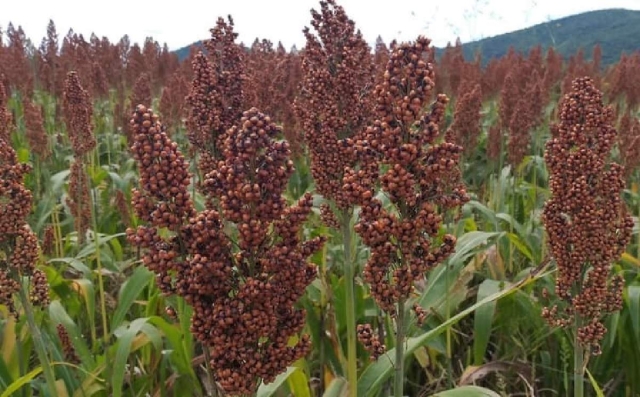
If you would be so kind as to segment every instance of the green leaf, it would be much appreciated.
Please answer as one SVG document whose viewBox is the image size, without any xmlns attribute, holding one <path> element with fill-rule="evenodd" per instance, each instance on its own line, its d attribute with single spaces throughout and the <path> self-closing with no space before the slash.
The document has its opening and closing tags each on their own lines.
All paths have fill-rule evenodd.
<svg viewBox="0 0 640 397">
<path fill-rule="evenodd" d="M 86 244 L 84 248 L 76 255 L 76 259 L 81 259 L 91 255 L 95 255 L 96 247 L 96 242 L 93 241 Z M 98 235 L 97 241 L 98 245 L 102 246 L 103 245 L 113 239 L 126 235 L 126 233 L 115 233 L 117 234 L 105 235 Z"/>
<path fill-rule="evenodd" d="M 138 318 L 132 322 L 124 332 L 120 336 L 117 343 L 117 347 L 115 359 L 113 365 L 113 372 L 111 385 L 112 387 L 113 397 L 121 397 L 126 369 L 126 365 L 128 360 L 134 338 L 143 327 L 148 319 L 146 318 Z"/>
<path fill-rule="evenodd" d="M 322 397 L 344 397 L 348 395 L 348 384 L 345 378 L 338 377 L 333 379 L 325 391 Z"/>
<path fill-rule="evenodd" d="M 95 289 L 93 284 L 90 280 L 86 279 L 77 279 L 72 282 L 77 285 L 80 293 L 82 296 L 85 303 L 86 310 L 90 325 L 92 329 L 95 328 L 95 315 L 96 311 L 95 298 Z"/>
<path fill-rule="evenodd" d="M 492 301 L 480 307 L 475 311 L 474 318 L 474 341 L 473 345 L 474 357 L 474 365 L 480 365 L 484 362 L 484 357 L 491 333 L 494 314 L 495 314 L 496 302 Z M 494 280 L 487 279 L 483 281 L 479 287 L 477 295 L 477 301 L 481 301 L 490 296 L 499 292 L 504 283 Z"/>
<path fill-rule="evenodd" d="M 640 335 L 640 285 L 632 285 L 627 288 L 629 311 L 634 331 L 635 331 L 635 335 Z"/>
<path fill-rule="evenodd" d="M 191 365 L 190 354 L 185 351 L 182 341 L 183 334 L 177 326 L 169 323 L 161 317 L 157 316 L 148 317 L 148 322 L 156 326 L 164 335 L 167 339 L 171 348 L 170 357 L 172 361 L 176 366 L 179 373 L 183 375 L 188 375 L 196 379 L 195 373 Z"/>
<path fill-rule="evenodd" d="M 295 371 L 288 377 L 287 382 L 290 390 L 293 396 L 311 397 L 311 392 L 309 388 L 309 381 L 307 376 L 301 368 L 297 367 L 297 370 Z"/>
<path fill-rule="evenodd" d="M 90 369 L 95 368 L 95 360 L 94 356 L 89 349 L 82 334 L 73 320 L 66 311 L 59 300 L 53 300 L 49 306 L 49 315 L 54 324 L 62 324 L 65 328 L 71 339 L 73 346 L 81 360 L 82 365 Z"/>
<path fill-rule="evenodd" d="M 4 391 L 0 397 L 12 397 L 13 393 L 17 391 L 22 387 L 30 382 L 38 375 L 42 372 L 42 367 L 38 367 L 21 377 L 17 379 Z"/>
<path fill-rule="evenodd" d="M 132 275 L 121 287 L 118 299 L 118 305 L 114 313 L 111 324 L 111 329 L 113 330 L 119 327 L 126 316 L 135 300 L 143 290 L 153 279 L 153 274 L 146 267 L 137 267 Z"/>
<path fill-rule="evenodd" d="M 530 249 L 529 249 L 524 241 L 517 235 L 513 233 L 506 233 L 507 237 L 510 241 L 518 250 L 519 251 L 530 260 L 533 261 L 534 259 Z"/>
<path fill-rule="evenodd" d="M 266 384 L 262 383 L 257 390 L 256 397 L 270 397 L 274 395 L 278 390 L 287 380 L 293 373 L 299 370 L 298 368 L 294 367 L 288 367 L 287 370 L 276 377 L 272 383 Z"/>
<path fill-rule="evenodd" d="M 515 284 L 495 294 L 489 296 L 457 314 L 433 329 L 419 336 L 407 339 L 405 350 L 405 355 L 411 355 L 415 350 L 443 332 L 449 327 L 484 305 L 502 298 L 522 288 L 532 282 L 546 276 L 552 272 L 537 272 Z M 393 374 L 395 365 L 395 349 L 392 349 L 386 353 L 384 357 L 380 357 L 376 362 L 368 366 L 363 372 L 358 382 L 358 395 L 365 396 L 373 396 L 377 391 L 389 378 Z"/>
<path fill-rule="evenodd" d="M 586 369 L 586 372 L 589 378 L 591 384 L 594 389 L 595 392 L 597 397 L 605 397 L 605 395 L 602 390 L 599 386 L 597 382 L 588 369 Z"/>
<path fill-rule="evenodd" d="M 0 356 L 0 389 L 4 390 L 5 389 L 13 382 L 13 379 L 5 362 L 5 361 L 1 355 Z"/>
<path fill-rule="evenodd" d="M 483 247 L 492 239 L 496 238 L 502 234 L 502 232 L 471 231 L 461 236 L 457 242 L 455 252 L 449 259 L 450 263 L 464 262 L 475 253 L 479 247 Z"/>
<path fill-rule="evenodd" d="M 502 397 L 498 393 L 486 388 L 475 386 L 464 386 L 437 393 L 432 396 L 436 397 Z"/>
</svg>

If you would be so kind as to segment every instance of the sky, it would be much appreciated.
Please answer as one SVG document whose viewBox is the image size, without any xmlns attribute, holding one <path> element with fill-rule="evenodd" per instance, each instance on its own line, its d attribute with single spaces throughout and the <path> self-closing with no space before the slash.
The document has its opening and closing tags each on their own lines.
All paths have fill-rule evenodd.
<svg viewBox="0 0 640 397">
<path fill-rule="evenodd" d="M 118 0 L 102 1 L 56 0 L 1 0 L 0 5 L 0 27 L 5 31 L 9 22 L 21 27 L 37 47 L 46 33 L 46 28 L 50 19 L 54 21 L 60 38 L 71 28 L 88 39 L 93 32 L 100 37 L 106 36 L 115 43 L 126 33 L 132 42 L 143 43 L 146 37 L 151 36 L 161 44 L 167 43 L 172 51 L 198 40 L 209 38 L 209 29 L 213 27 L 218 16 L 232 15 L 240 41 L 249 44 L 257 37 L 268 39 L 275 43 L 281 41 L 287 49 L 294 45 L 304 47 L 303 27 L 310 26 L 310 9 L 319 9 L 319 0 L 215 0 L 203 1 L 189 0 L 144 2 Z M 401 41 L 413 40 L 419 35 L 425 35 L 437 46 L 443 46 L 459 37 L 464 42 L 509 32 L 558 18 L 596 9 L 621 8 L 640 10 L 640 0 L 438 0 L 337 0 L 371 45 L 379 34 L 387 43 L 394 39 Z"/>
</svg>

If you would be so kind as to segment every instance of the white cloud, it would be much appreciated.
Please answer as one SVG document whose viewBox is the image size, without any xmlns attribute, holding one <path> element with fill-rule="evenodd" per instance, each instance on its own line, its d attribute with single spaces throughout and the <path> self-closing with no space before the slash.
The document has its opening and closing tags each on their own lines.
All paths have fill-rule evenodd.
<svg viewBox="0 0 640 397">
<path fill-rule="evenodd" d="M 0 24 L 5 31 L 9 22 L 21 26 L 37 46 L 45 35 L 49 18 L 55 22 L 60 36 L 64 36 L 70 28 L 88 38 L 93 31 L 100 37 L 107 36 L 113 43 L 127 33 L 132 42 L 143 42 L 148 35 L 161 43 L 166 42 L 172 50 L 209 36 L 209 30 L 215 23 L 218 16 L 232 15 L 241 40 L 249 44 L 257 37 L 280 41 L 287 47 L 304 44 L 302 28 L 309 25 L 311 8 L 319 9 L 318 0 L 273 0 L 269 1 L 247 0 L 203 1 L 187 0 L 166 2 L 160 1 L 144 3 L 120 0 L 100 1 L 59 0 L 53 1 L 24 0 L 3 2 Z M 435 45 L 441 46 L 460 37 L 463 42 L 519 29 L 553 19 L 595 9 L 614 8 L 640 9 L 640 0 L 583 0 L 579 2 L 551 0 L 524 0 L 519 2 L 503 0 L 448 0 L 443 1 L 411 0 L 338 0 L 371 44 L 379 33 L 387 43 L 394 38 L 410 41 L 420 34 L 430 37 Z"/>
</svg>

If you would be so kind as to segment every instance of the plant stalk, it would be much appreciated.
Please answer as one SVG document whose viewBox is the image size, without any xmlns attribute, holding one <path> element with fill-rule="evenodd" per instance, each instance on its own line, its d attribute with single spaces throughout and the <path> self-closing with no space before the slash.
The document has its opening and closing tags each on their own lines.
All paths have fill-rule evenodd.
<svg viewBox="0 0 640 397">
<path fill-rule="evenodd" d="M 398 303 L 396 322 L 396 347 L 395 345 L 396 353 L 395 366 L 394 389 L 394 397 L 404 397 L 403 387 L 404 385 L 404 353 L 405 335 L 404 324 L 405 304 L 405 300 L 401 299 Z"/>
<path fill-rule="evenodd" d="M 347 343 L 347 378 L 349 386 L 349 396 L 353 397 L 357 397 L 357 367 L 356 324 L 355 301 L 355 264 L 353 258 L 353 245 L 352 234 L 350 226 L 351 214 L 349 210 L 345 209 L 342 213 L 342 235 L 344 247 L 344 263 L 345 269 L 344 273 L 345 281 L 346 307 Z"/>
<path fill-rule="evenodd" d="M 46 346 L 43 340 L 40 330 L 35 321 L 35 318 L 31 303 L 22 285 L 19 292 L 20 301 L 25 311 L 27 322 L 34 342 L 34 346 L 44 374 L 49 391 L 51 395 L 57 395 L 55 378 L 54 373 L 49 361 L 46 350 Z"/>
<path fill-rule="evenodd" d="M 103 335 L 105 346 L 108 346 L 110 333 L 109 334 L 107 315 L 103 270 L 101 259 L 100 244 L 98 230 L 97 212 L 98 194 L 97 187 L 95 191 L 91 190 L 91 195 L 93 202 L 89 204 L 91 210 L 91 214 L 93 231 L 93 236 L 95 245 L 96 263 L 98 275 L 98 281 L 100 300 Z M 88 181 L 91 181 L 88 170 L 85 169 L 85 175 Z M 92 155 L 89 159 L 93 159 Z"/>
<path fill-rule="evenodd" d="M 584 354 L 584 349 L 578 338 L 578 332 L 582 325 L 582 319 L 580 315 L 576 313 L 574 323 L 574 397 L 584 397 L 584 375 L 585 371 Z"/>
</svg>

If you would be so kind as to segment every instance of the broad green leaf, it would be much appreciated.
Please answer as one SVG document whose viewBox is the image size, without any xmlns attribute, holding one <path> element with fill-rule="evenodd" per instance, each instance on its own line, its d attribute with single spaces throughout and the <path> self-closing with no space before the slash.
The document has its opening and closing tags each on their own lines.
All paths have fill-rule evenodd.
<svg viewBox="0 0 640 397">
<path fill-rule="evenodd" d="M 13 382 L 13 378 L 10 373 L 5 361 L 1 356 L 0 358 L 0 390 L 4 390 Z"/>
<path fill-rule="evenodd" d="M 322 397 L 344 397 L 348 396 L 348 384 L 345 378 L 340 377 L 338 378 L 334 378 L 329 385 L 325 391 Z"/>
<path fill-rule="evenodd" d="M 480 365 L 484 362 L 484 357 L 491 333 L 492 329 L 493 318 L 495 313 L 496 303 L 494 300 L 476 309 L 474 316 L 474 341 L 473 345 L 474 355 L 474 361 L 475 365 Z M 479 287 L 477 295 L 477 301 L 481 301 L 486 298 L 499 292 L 505 283 L 488 279 L 483 281 Z"/>
<path fill-rule="evenodd" d="M 121 286 L 118 299 L 118 305 L 112 317 L 111 328 L 113 330 L 119 327 L 129 311 L 135 300 L 143 290 L 153 279 L 153 273 L 146 268 L 142 266 L 137 268 L 124 284 Z"/>
<path fill-rule="evenodd" d="M 17 359 L 16 344 L 18 341 L 18 335 L 16 335 L 16 321 L 14 317 L 8 314 L 1 330 L 0 336 L 0 360 L 2 360 L 2 371 L 7 373 L 0 373 L 0 383 L 3 379 L 12 381 L 12 372 L 14 377 L 19 375 L 19 360 Z"/>
<path fill-rule="evenodd" d="M 640 335 L 640 285 L 631 285 L 627 288 L 629 311 L 631 317 L 631 321 L 636 335 Z"/>
<path fill-rule="evenodd" d="M 605 395 L 595 379 L 592 375 L 590 371 L 586 368 L 586 372 L 592 386 L 593 387 L 597 397 L 605 397 Z"/>
<path fill-rule="evenodd" d="M 532 274 L 527 278 L 497 293 L 487 297 L 455 315 L 435 328 L 419 336 L 407 339 L 405 346 L 405 356 L 411 355 L 418 347 L 422 346 L 454 324 L 473 312 L 478 308 L 488 303 L 498 300 L 551 273 L 552 272 L 538 272 Z M 377 391 L 387 380 L 393 374 L 395 365 L 395 349 L 391 349 L 382 357 L 365 369 L 359 379 L 358 386 L 358 395 L 365 396 L 373 396 Z"/>
<path fill-rule="evenodd" d="M 96 241 L 92 241 L 87 243 L 81 251 L 76 255 L 76 259 L 80 259 L 84 258 L 88 256 L 95 255 L 96 251 Z M 100 247 L 101 246 L 113 239 L 124 236 L 127 233 L 115 233 L 117 234 L 105 235 L 98 234 L 97 243 Z"/>
<path fill-rule="evenodd" d="M 176 366 L 180 374 L 192 376 L 195 380 L 195 373 L 192 366 L 191 366 L 190 353 L 185 351 L 182 341 L 183 335 L 180 329 L 175 325 L 169 323 L 161 317 L 157 316 L 148 317 L 148 322 L 156 326 L 164 335 L 169 343 L 169 347 L 171 348 L 170 357 L 172 361 Z"/>
<path fill-rule="evenodd" d="M 518 250 L 522 254 L 532 261 L 534 260 L 533 255 L 530 250 L 527 246 L 525 242 L 523 242 L 521 238 L 517 235 L 513 233 L 506 233 L 506 235 L 509 240 Z"/>
<path fill-rule="evenodd" d="M 94 356 L 89 349 L 82 334 L 73 320 L 66 311 L 59 300 L 53 300 L 49 306 L 49 316 L 54 324 L 62 324 L 65 328 L 70 337 L 73 346 L 85 367 L 91 369 L 95 368 L 95 360 Z"/>
<path fill-rule="evenodd" d="M 307 397 L 311 397 L 311 392 L 309 388 L 309 381 L 306 374 L 304 372 L 297 364 L 296 366 L 297 370 L 295 371 L 288 377 L 287 382 L 290 390 L 293 396 Z"/>
<path fill-rule="evenodd" d="M 299 370 L 298 368 L 294 367 L 288 367 L 287 370 L 276 377 L 272 383 L 266 384 L 262 383 L 257 390 L 256 397 L 270 397 L 274 395 L 293 373 Z"/>
<path fill-rule="evenodd" d="M 86 266 L 83 262 L 75 258 L 64 257 L 66 258 L 53 258 L 48 260 L 49 263 L 63 262 L 74 268 L 76 270 L 82 273 L 85 277 L 89 277 L 92 272 L 90 268 Z"/>
<path fill-rule="evenodd" d="M 50 180 L 52 183 L 51 190 L 54 192 L 60 192 L 62 187 L 64 184 L 70 173 L 70 169 L 66 169 L 57 173 L 52 176 L 51 176 Z"/>
<path fill-rule="evenodd" d="M 22 387 L 30 382 L 37 376 L 42 372 L 42 368 L 39 366 L 21 377 L 15 380 L 0 396 L 1 397 L 11 397 L 17 391 Z"/>
<path fill-rule="evenodd" d="M 73 280 L 73 284 L 81 294 L 83 298 L 87 312 L 87 317 L 93 330 L 95 327 L 95 316 L 96 312 L 95 297 L 95 289 L 93 284 L 90 280 L 86 279 L 77 279 Z"/>
<path fill-rule="evenodd" d="M 115 359 L 113 364 L 111 385 L 113 394 L 113 397 L 121 397 L 123 394 L 123 386 L 127 363 L 132 347 L 132 342 L 136 336 L 141 330 L 148 319 L 146 318 L 138 318 L 131 323 L 118 339 Z"/>
<path fill-rule="evenodd" d="M 465 234 L 457 240 L 455 252 L 449 259 L 449 263 L 464 262 L 475 253 L 477 248 L 485 246 L 491 239 L 496 238 L 502 234 L 502 232 L 495 232 L 473 231 Z"/>
<path fill-rule="evenodd" d="M 464 386 L 437 393 L 432 396 L 436 397 L 502 397 L 498 393 L 486 388 L 475 386 Z"/>
</svg>

